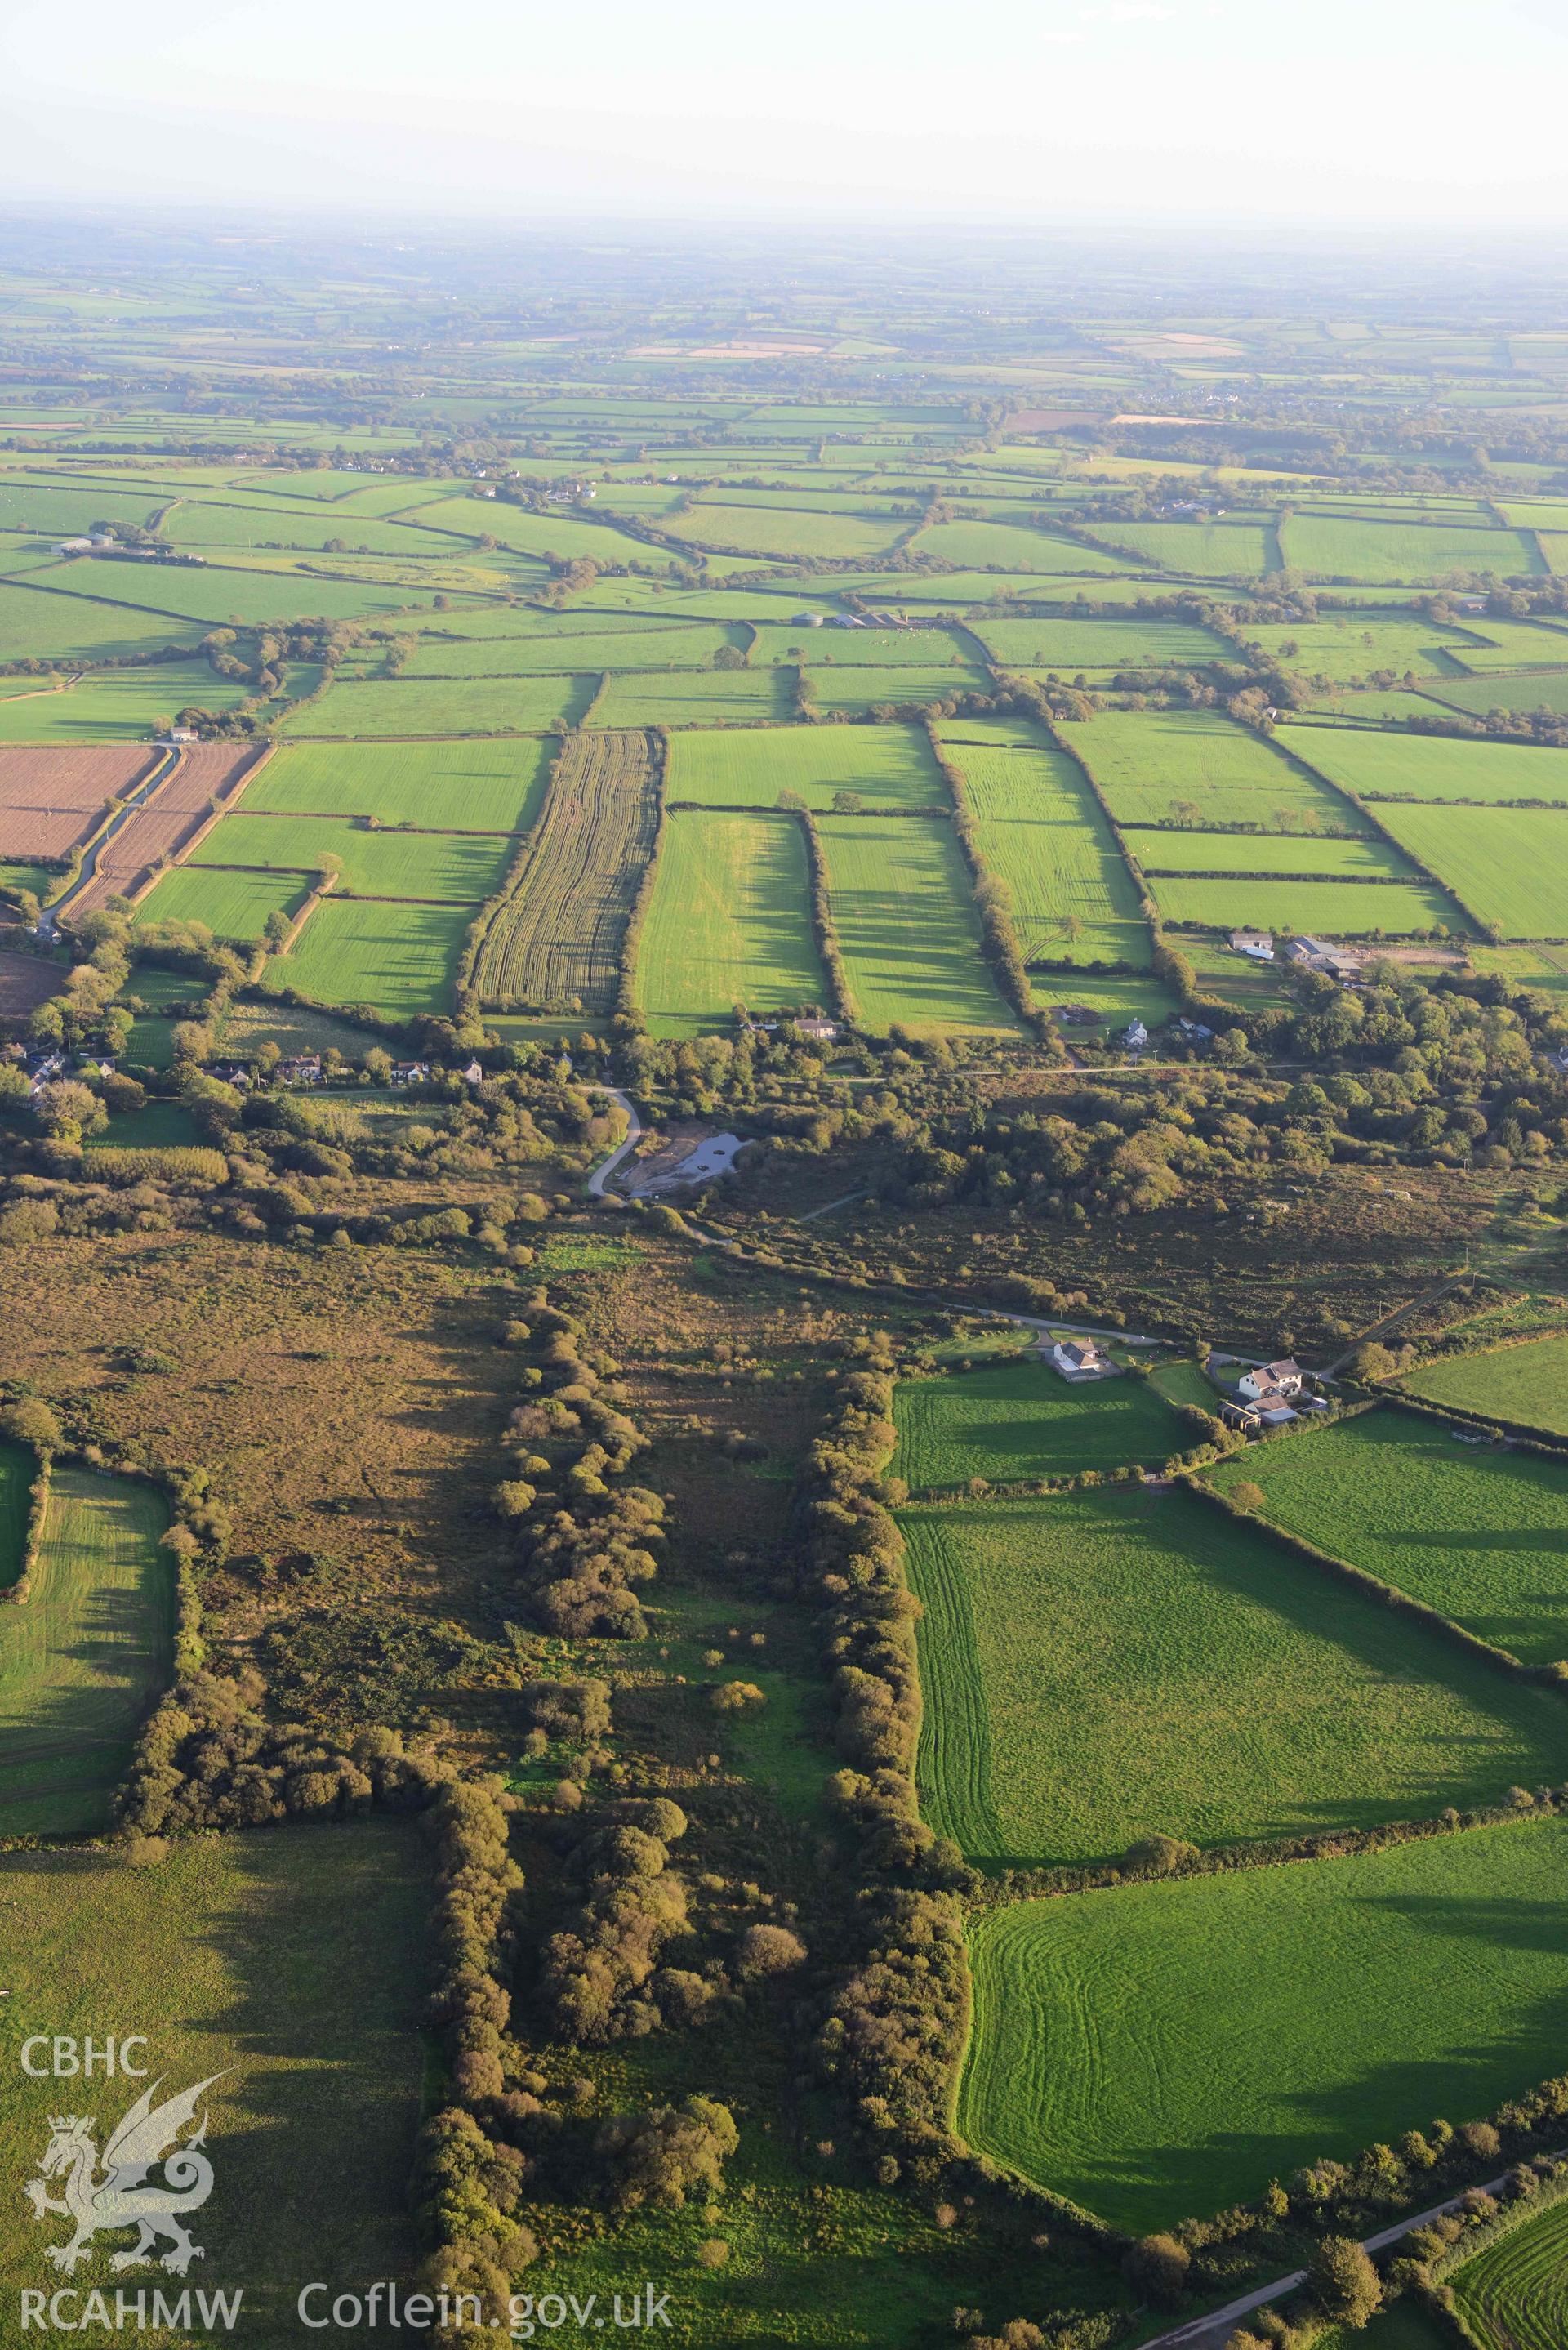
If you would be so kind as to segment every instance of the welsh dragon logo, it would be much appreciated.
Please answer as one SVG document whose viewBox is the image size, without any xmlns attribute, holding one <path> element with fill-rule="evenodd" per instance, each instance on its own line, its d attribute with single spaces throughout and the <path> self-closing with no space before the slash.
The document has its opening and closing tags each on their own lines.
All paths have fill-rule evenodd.
<svg viewBox="0 0 1568 2350">
<path fill-rule="evenodd" d="M 58 2270 L 71 2275 L 101 2232 L 136 2227 L 140 2235 L 135 2246 L 111 2255 L 110 2269 L 117 2272 L 158 2259 L 161 2268 L 182 2276 L 204 2251 L 193 2241 L 182 2218 L 203 2206 L 213 2187 L 213 2165 L 203 2151 L 208 2121 L 204 2112 L 193 2134 L 180 2143 L 205 2093 L 225 2074 L 220 2073 L 155 2106 L 152 2101 L 162 2083 L 154 2081 L 119 2122 L 100 2155 L 93 2138 L 96 2116 L 75 2115 L 54 2116 L 37 2176 L 25 2187 L 37 2220 L 57 2213 L 75 2222 L 75 2234 L 68 2242 L 46 2247 L 46 2256 Z M 64 2178 L 61 2196 L 50 2196 L 47 2182 Z M 161 2168 L 162 2184 L 147 2184 L 153 2169 Z M 159 2241 L 168 2239 L 170 2250 L 157 2256 Z"/>
</svg>

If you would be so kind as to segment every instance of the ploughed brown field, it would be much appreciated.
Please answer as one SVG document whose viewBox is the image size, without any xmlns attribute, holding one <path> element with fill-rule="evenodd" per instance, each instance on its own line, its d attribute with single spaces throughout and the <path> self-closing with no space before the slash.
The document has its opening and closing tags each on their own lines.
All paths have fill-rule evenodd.
<svg viewBox="0 0 1568 2350">
<path fill-rule="evenodd" d="M 88 910 L 117 894 L 132 892 L 165 858 L 171 860 L 191 846 L 209 819 L 213 800 L 229 806 L 265 755 L 265 748 L 216 743 L 192 745 L 182 753 L 173 774 L 103 846 L 97 868 L 85 889 L 72 901 L 73 910 Z"/>
<path fill-rule="evenodd" d="M 64 857 L 96 828 L 109 800 L 126 794 L 148 775 L 158 754 L 151 745 L 124 743 L 78 747 L 0 747 L 0 858 L 27 860 Z"/>
<path fill-rule="evenodd" d="M 5 951 L 5 927 L 0 927 L 0 1021 L 26 1017 L 57 990 L 63 974 L 58 965 L 25 952 Z"/>
</svg>

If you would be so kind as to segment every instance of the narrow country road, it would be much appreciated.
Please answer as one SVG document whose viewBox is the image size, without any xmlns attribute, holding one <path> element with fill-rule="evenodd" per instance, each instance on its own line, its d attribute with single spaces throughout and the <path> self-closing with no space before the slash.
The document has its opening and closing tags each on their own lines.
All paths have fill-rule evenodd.
<svg viewBox="0 0 1568 2350">
<path fill-rule="evenodd" d="M 628 1118 L 628 1128 L 625 1139 L 603 1159 L 588 1177 L 587 1188 L 589 1194 L 597 1198 L 605 1198 L 609 1180 L 631 1153 L 644 1130 L 639 1116 L 629 1096 L 622 1089 L 607 1085 L 601 1085 L 592 1089 L 603 1092 L 624 1109 Z"/>
<path fill-rule="evenodd" d="M 1228 2335 L 1251 2314 L 1298 2289 L 1306 2280 L 1307 2271 L 1298 2270 L 1142 2345 L 1140 2350 L 1222 2350 Z M 1361 2240 L 1367 2253 L 1378 2252 L 1436 2219 L 1458 2211 L 1463 2200 L 1462 2193 Z M 1480 2191 L 1496 2196 L 1507 2184 L 1510 2173 L 1483 2183 Z"/>
</svg>

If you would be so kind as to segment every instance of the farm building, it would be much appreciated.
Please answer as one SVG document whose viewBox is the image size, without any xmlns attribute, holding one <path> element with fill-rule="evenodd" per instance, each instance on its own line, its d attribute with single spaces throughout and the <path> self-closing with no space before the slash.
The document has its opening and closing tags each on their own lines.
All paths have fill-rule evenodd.
<svg viewBox="0 0 1568 2350">
<path fill-rule="evenodd" d="M 1299 1393 L 1304 1382 L 1304 1375 L 1293 1357 L 1247 1370 L 1238 1383 L 1239 1392 L 1255 1402 L 1274 1392 L 1289 1398 Z"/>
<path fill-rule="evenodd" d="M 1049 1357 L 1054 1367 L 1065 1377 L 1075 1378 L 1105 1377 L 1114 1372 L 1116 1366 L 1096 1341 L 1087 1338 L 1058 1341 L 1052 1347 Z"/>
<path fill-rule="evenodd" d="M 1230 943 L 1233 951 L 1258 962 L 1272 962 L 1276 958 L 1272 935 L 1269 932 L 1251 930 L 1238 930 L 1231 932 Z"/>
</svg>

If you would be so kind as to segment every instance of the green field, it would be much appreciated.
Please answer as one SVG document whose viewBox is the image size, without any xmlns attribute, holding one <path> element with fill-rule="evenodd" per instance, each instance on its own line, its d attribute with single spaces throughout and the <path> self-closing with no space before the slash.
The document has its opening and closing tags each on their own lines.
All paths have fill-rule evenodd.
<svg viewBox="0 0 1568 2350">
<path fill-rule="evenodd" d="M 1466 669 L 1480 673 L 1501 670 L 1561 667 L 1568 663 L 1568 629 L 1523 620 L 1504 620 L 1484 616 L 1471 623 L 1475 634 L 1485 641 L 1456 648 L 1456 655 Z"/>
<path fill-rule="evenodd" d="M 809 629 L 788 624 L 760 629 L 753 660 L 758 665 L 786 658 L 797 651 L 816 672 L 835 668 L 938 669 L 959 660 L 967 669 L 974 666 L 974 647 L 966 637 L 932 625 L 906 629 L 871 628 Z"/>
<path fill-rule="evenodd" d="M 1568 2204 L 1560 2202 L 1517 2227 L 1454 2272 L 1451 2282 L 1455 2303 L 1480 2350 L 1558 2350 L 1568 2338 Z"/>
<path fill-rule="evenodd" d="M 167 728 L 181 709 L 191 704 L 216 711 L 233 710 L 245 698 L 246 687 L 219 678 L 204 660 L 184 660 L 91 674 L 64 691 L 24 691 L 0 702 L 0 743 L 62 744 L 145 739 Z"/>
<path fill-rule="evenodd" d="M 1559 2068 L 1568 2018 L 1568 1952 L 1559 1925 L 1568 1822 L 1485 1829 L 1370 1855 L 1015 1905 L 988 1913 L 971 1929 L 977 2017 L 959 2098 L 958 2126 L 970 2142 L 1137 2232 L 1259 2194 L 1270 2180 L 1317 2158 L 1345 2158 L 1441 2115 L 1456 2123 L 1477 2117 Z"/>
<path fill-rule="evenodd" d="M 170 619 L 243 626 L 294 619 L 366 619 L 431 608 L 433 591 L 261 568 L 142 567 L 83 558 L 56 566 L 37 583 L 71 598 L 142 608 Z"/>
<path fill-rule="evenodd" d="M 762 507 L 707 504 L 700 502 L 689 514 L 665 516 L 659 527 L 670 536 L 695 546 L 754 556 L 762 562 L 770 556 L 837 559 L 870 558 L 883 553 L 909 525 L 895 518 L 876 519 Z"/>
<path fill-rule="evenodd" d="M 1014 1031 L 1017 1022 L 996 990 L 982 955 L 971 879 L 950 822 L 829 815 L 818 826 L 828 872 L 831 908 L 859 1021 L 875 1033 L 899 1024 L 912 1032 L 1002 1033 Z"/>
<path fill-rule="evenodd" d="M 1000 522 L 956 520 L 934 525 L 919 531 L 909 545 L 910 553 L 940 557 L 957 566 L 972 567 L 978 571 L 1061 576 L 1114 574 L 1128 569 L 1127 561 L 1099 549 L 1021 525 Z"/>
<path fill-rule="evenodd" d="M 1051 617 L 978 619 L 972 629 L 1003 670 L 1051 670 L 1068 676 L 1079 671 L 1127 668 L 1190 668 L 1233 656 L 1231 647 L 1206 629 L 1189 623 L 1158 619 L 1116 618 L 1095 619 Z"/>
<path fill-rule="evenodd" d="M 793 680 L 785 669 L 611 675 L 593 703 L 586 723 L 596 728 L 624 729 L 663 724 L 673 728 L 748 725 L 787 719 L 793 709 Z"/>
<path fill-rule="evenodd" d="M 831 668 L 815 666 L 807 657 L 806 671 L 810 696 L 823 711 L 862 714 L 880 705 L 930 707 L 966 693 L 986 693 L 992 689 L 989 675 L 972 663 L 919 669 L 904 666 L 882 669 L 855 667 Z"/>
<path fill-rule="evenodd" d="M 1089 1383 L 1071 1383 L 1036 1356 L 932 1381 L 899 1382 L 895 1394 L 895 1419 L 899 1440 L 889 1471 L 917 1488 L 958 1487 L 977 1474 L 995 1482 L 1043 1479 L 1135 1462 L 1153 1467 L 1184 1446 L 1185 1430 L 1145 1379 L 1130 1374 Z"/>
<path fill-rule="evenodd" d="M 948 798 L 922 729 L 896 723 L 855 729 L 790 725 L 753 732 L 711 731 L 680 733 L 671 743 L 667 796 L 671 803 L 690 802 L 713 806 L 774 808 L 781 792 L 794 792 L 816 814 L 827 813 L 836 791 L 852 790 L 870 807 L 946 807 Z"/>
<path fill-rule="evenodd" d="M 151 2041 L 143 2058 L 170 2095 L 220 2074 L 205 2102 L 216 2185 L 192 2231 L 204 2251 L 187 2281 L 193 2289 L 244 2292 L 241 2337 L 265 2350 L 287 2350 L 301 2338 L 295 2301 L 302 2281 L 320 2276 L 359 2293 L 372 2278 L 407 2277 L 416 2257 L 407 2217 L 406 2186 L 421 2103 L 431 1867 L 418 1835 L 406 1823 L 367 1819 L 339 1825 L 283 1827 L 184 1840 L 159 1869 L 130 1869 L 108 1851 L 16 1852 L 0 1856 L 0 1908 L 27 1925 L 7 1946 L 8 2020 L 19 2035 L 138 2031 Z M 9 2066 L 0 2091 L 0 2123 L 9 2152 L 5 2195 L 0 2199 L 0 2265 L 9 2279 L 52 2279 L 42 2252 L 69 2225 L 53 2215 L 40 2227 L 20 2191 L 45 2149 L 61 2086 Z M 99 2116 L 100 2147 L 138 2087 L 101 2077 L 78 2086 L 74 2105 Z M 130 2241 L 111 2236 L 75 2282 L 113 2290 L 103 2254 Z M 132 2308 L 139 2285 L 178 2293 L 180 2281 L 141 2269 L 124 2279 Z M 137 2340 L 167 2350 L 196 2337 L 150 2326 Z"/>
<path fill-rule="evenodd" d="M 1176 574 L 1206 578 L 1251 578 L 1280 567 L 1274 535 L 1269 526 L 1254 524 L 1156 522 L 1112 522 L 1096 525 L 1096 535 L 1106 545 Z"/>
<path fill-rule="evenodd" d="M 1317 1433 L 1310 1440 L 1249 1451 L 1244 1466 L 1230 1463 L 1215 1476 L 1222 1490 L 1244 1476 L 1262 1488 L 1270 1518 L 1314 1544 L 1411 1594 L 1490 1642 L 1535 1664 L 1568 1659 L 1568 1464 L 1463 1443 L 1424 1418 L 1379 1410 Z"/>
<path fill-rule="evenodd" d="M 1278 625 L 1246 624 L 1247 639 L 1283 668 L 1340 686 L 1383 671 L 1452 677 L 1454 656 L 1462 660 L 1479 650 L 1473 639 L 1457 629 L 1427 620 L 1347 615 L 1339 619 Z"/>
<path fill-rule="evenodd" d="M 1506 938 L 1568 938 L 1568 816 L 1555 810 L 1391 804 L 1382 805 L 1378 813 L 1391 834 L 1453 888 L 1481 923 L 1496 926 Z"/>
<path fill-rule="evenodd" d="M 1568 670 L 1511 673 L 1460 679 L 1449 678 L 1428 689 L 1438 706 L 1481 718 L 1496 708 L 1529 712 L 1544 710 L 1558 715 L 1568 713 Z"/>
<path fill-rule="evenodd" d="M 503 743 L 348 744 L 286 746 L 275 752 L 245 789 L 244 809 L 304 815 L 372 816 L 386 823 L 499 832 L 525 831 L 535 820 L 542 806 L 553 742 L 520 740 Z"/>
<path fill-rule="evenodd" d="M 1553 1778 L 1568 1752 L 1568 1713 L 1552 1692 L 1531 1687 L 1303 1564 L 1179 1491 L 1159 1498 L 1134 1490 L 971 1501 L 902 1511 L 913 1585 L 926 1609 L 919 1635 L 925 1700 L 919 1777 L 928 1816 L 974 1858 L 991 1863 L 1106 1860 L 1157 1831 L 1210 1845 L 1431 1814 L 1449 1803 L 1501 1802 L 1510 1785 Z"/>
<path fill-rule="evenodd" d="M 330 684 L 319 700 L 300 704 L 285 718 L 281 732 L 294 737 L 455 737 L 523 732 L 541 733 L 581 721 L 594 692 L 597 678 L 585 674 L 571 676 L 484 678 L 473 680 L 348 680 Z"/>
<path fill-rule="evenodd" d="M 518 846 L 512 836 L 369 829 L 342 819 L 257 813 L 246 809 L 223 816 L 191 855 L 184 869 L 192 872 L 202 867 L 265 868 L 313 874 L 329 856 L 341 860 L 340 889 L 356 896 L 479 904 L 499 889 Z"/>
<path fill-rule="evenodd" d="M 0 1611 L 0 1835 L 74 1833 L 105 1825 L 110 1792 L 125 1773 L 136 1729 L 169 1676 L 172 1651 L 174 1589 L 173 1564 L 158 1547 L 168 1516 L 161 1496 L 151 1486 L 76 1469 L 56 1468 L 29 1601 Z"/>
<path fill-rule="evenodd" d="M 485 677 L 572 671 L 698 669 L 709 666 L 716 650 L 740 640 L 743 632 L 719 625 L 671 621 L 596 629 L 572 619 L 546 622 L 537 632 L 467 642 L 447 636 L 422 635 L 402 674 L 411 679 Z"/>
<path fill-rule="evenodd" d="M 473 911 L 472 908 L 328 898 L 318 903 L 289 954 L 269 959 L 263 973 L 264 986 L 291 987 L 327 1005 L 369 1004 L 392 1019 L 451 1012 L 459 956 Z"/>
<path fill-rule="evenodd" d="M 1511 577 L 1544 575 L 1548 567 L 1529 533 L 1444 524 L 1424 525 L 1294 514 L 1282 524 L 1280 536 L 1285 564 L 1310 576 L 1355 581 L 1425 583 L 1442 580 L 1456 573 Z"/>
<path fill-rule="evenodd" d="M 474 540 L 483 535 L 493 536 L 501 546 L 532 558 L 556 557 L 570 560 L 585 557 L 608 564 L 667 565 L 670 559 L 660 549 L 609 524 L 583 517 L 577 510 L 564 508 L 543 515 L 502 502 L 454 496 L 421 504 L 419 519 L 422 525 Z"/>
<path fill-rule="evenodd" d="M 1422 878 L 1408 859 L 1377 836 L 1314 837 L 1306 833 L 1239 833 L 1168 828 L 1127 828 L 1127 845 L 1148 874 L 1282 874 L 1320 876 L 1349 880 L 1379 876 L 1409 879 L 1420 886 Z"/>
<path fill-rule="evenodd" d="M 1176 879 L 1159 880 L 1151 886 L 1162 914 L 1168 922 L 1226 930 L 1241 925 L 1354 938 L 1379 932 L 1391 937 L 1404 936 L 1438 926 L 1461 927 L 1457 911 L 1442 893 L 1426 885 L 1382 886 L 1353 882 Z"/>
<path fill-rule="evenodd" d="M 262 938 L 267 916 L 276 909 L 296 916 L 313 883 L 307 875 L 224 872 L 192 867 L 167 871 L 136 907 L 134 920 L 139 924 L 164 921 L 203 923 L 221 938 L 246 943 Z"/>
<path fill-rule="evenodd" d="M 1429 1401 L 1568 1436 L 1568 1336 L 1546 1337 L 1487 1353 L 1459 1356 L 1438 1361 L 1407 1375 L 1402 1383 L 1411 1392 Z"/>
<path fill-rule="evenodd" d="M 656 883 L 638 959 L 638 994 L 654 1035 L 688 1035 L 729 1025 L 737 1001 L 758 1014 L 781 1005 L 826 1004 L 826 983 L 812 939 L 805 846 L 799 824 L 788 817 L 735 816 L 691 811 L 670 815 L 663 836 Z"/>
<path fill-rule="evenodd" d="M 1118 823 L 1166 823 L 1191 807 L 1202 824 L 1252 824 L 1265 830 L 1317 826 L 1325 830 L 1367 832 L 1368 823 L 1341 795 L 1301 770 L 1261 736 L 1216 712 L 1166 710 L 1143 712 L 1105 712 L 1064 729 L 1063 739 L 1087 764 Z M 1324 730 L 1296 729 L 1311 743 Z"/>
<path fill-rule="evenodd" d="M 0 582 L 0 660 L 12 660 L 28 657 L 54 660 L 79 657 L 91 660 L 143 654 L 170 646 L 194 650 L 203 630 L 192 622 L 130 609 L 112 601 L 92 602 L 75 596 L 47 592 L 41 587 Z"/>
<path fill-rule="evenodd" d="M 958 718 L 943 723 L 939 733 L 945 754 L 962 775 L 982 862 L 1011 889 L 1012 921 L 1025 958 L 1037 954 L 1071 962 L 1118 962 L 1146 966 L 1151 952 L 1148 927 L 1139 914 L 1140 893 L 1077 764 L 1021 720 L 986 722 Z"/>
<path fill-rule="evenodd" d="M 1277 739 L 1333 780 L 1367 797 L 1496 804 L 1539 802 L 1568 806 L 1568 750 L 1346 730 L 1284 726 Z"/>
</svg>

